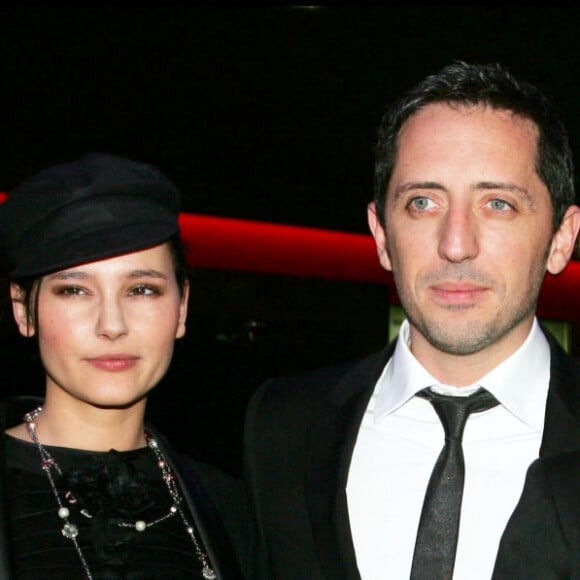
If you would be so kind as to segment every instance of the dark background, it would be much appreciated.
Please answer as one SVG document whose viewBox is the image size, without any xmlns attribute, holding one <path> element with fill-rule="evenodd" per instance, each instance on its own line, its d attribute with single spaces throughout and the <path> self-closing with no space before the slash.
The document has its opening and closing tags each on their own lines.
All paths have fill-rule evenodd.
<svg viewBox="0 0 580 580">
<path fill-rule="evenodd" d="M 499 61 L 551 93 L 568 125 L 577 149 L 580 145 L 579 91 L 576 83 L 580 73 L 580 7 L 499 5 L 475 5 L 292 8 L 288 7 L 79 6 L 53 7 L 24 6 L 0 9 L 2 32 L 0 46 L 3 102 L 0 188 L 9 188 L 42 167 L 97 149 L 122 154 L 159 165 L 183 190 L 184 210 L 366 232 L 365 204 L 371 195 L 372 153 L 375 131 L 385 105 L 424 76 L 457 59 L 482 62 Z"/>
<path fill-rule="evenodd" d="M 551 94 L 570 130 L 573 149 L 580 154 L 579 74 L 580 70 L 580 7 L 489 4 L 361 7 L 313 7 L 57 6 L 2 7 L 0 45 L 2 112 L 0 147 L 0 190 L 7 190 L 41 168 L 78 157 L 91 150 L 102 150 L 153 163 L 173 179 L 183 193 L 183 210 L 187 211 L 366 233 L 365 206 L 372 196 L 372 153 L 375 130 L 386 104 L 417 81 L 456 59 L 478 62 L 498 61 Z M 374 350 L 385 342 L 388 311 L 385 289 L 370 285 L 251 275 L 235 272 L 192 271 L 193 291 L 188 337 L 178 343 L 174 368 L 152 396 L 151 415 L 183 449 L 237 472 L 239 468 L 239 445 L 244 406 L 255 386 L 269 375 L 295 371 Z M 6 392 L 41 392 L 42 383 L 32 347 L 17 337 L 8 316 L 2 319 L 2 388 Z"/>
</svg>

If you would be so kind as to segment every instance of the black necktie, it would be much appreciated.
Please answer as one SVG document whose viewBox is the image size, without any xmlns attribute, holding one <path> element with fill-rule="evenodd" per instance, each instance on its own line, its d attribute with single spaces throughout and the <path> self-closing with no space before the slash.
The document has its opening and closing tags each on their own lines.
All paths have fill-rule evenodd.
<svg viewBox="0 0 580 580">
<path fill-rule="evenodd" d="M 417 393 L 431 402 L 441 421 L 445 432 L 445 444 L 435 464 L 427 488 L 421 515 L 414 552 L 411 576 L 411 580 L 448 580 L 452 578 L 456 552 L 464 478 L 464 461 L 461 441 L 468 416 L 474 412 L 480 412 L 493 407 L 499 403 L 489 392 L 481 389 L 469 397 L 440 395 L 428 389 Z"/>
</svg>

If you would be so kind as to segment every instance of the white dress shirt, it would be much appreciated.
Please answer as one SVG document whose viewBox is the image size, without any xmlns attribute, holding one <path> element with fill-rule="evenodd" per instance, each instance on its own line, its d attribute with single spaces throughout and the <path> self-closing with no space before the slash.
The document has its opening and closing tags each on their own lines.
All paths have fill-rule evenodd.
<svg viewBox="0 0 580 580">
<path fill-rule="evenodd" d="M 406 320 L 401 327 L 394 354 L 378 381 L 360 427 L 350 467 L 347 485 L 347 497 L 350 523 L 359 571 L 363 580 L 405 580 L 409 578 L 416 535 L 425 492 L 433 466 L 444 444 L 444 433 L 439 419 L 429 401 L 413 396 L 420 390 L 435 385 L 437 391 L 458 396 L 469 394 L 481 386 L 491 392 L 501 403 L 496 408 L 469 416 L 464 433 L 465 479 L 454 580 L 489 580 L 492 573 L 500 537 L 521 493 L 527 468 L 538 455 L 542 434 L 550 371 L 550 351 L 547 341 L 535 319 L 530 333 L 523 345 L 511 356 L 474 385 L 460 388 L 439 384 L 414 357 L 408 347 L 409 326 Z"/>
</svg>

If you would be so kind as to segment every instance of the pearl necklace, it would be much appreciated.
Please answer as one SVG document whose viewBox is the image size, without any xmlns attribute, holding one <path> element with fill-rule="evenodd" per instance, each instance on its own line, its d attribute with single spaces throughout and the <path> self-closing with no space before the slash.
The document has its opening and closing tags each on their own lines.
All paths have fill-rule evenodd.
<svg viewBox="0 0 580 580">
<path fill-rule="evenodd" d="M 148 523 L 141 519 L 134 522 L 118 522 L 118 527 L 132 528 L 140 532 L 178 514 L 183 522 L 187 534 L 193 543 L 196 555 L 202 567 L 202 575 L 207 580 L 214 580 L 218 577 L 209 564 L 209 558 L 200 546 L 193 527 L 189 522 L 181 506 L 182 500 L 173 473 L 156 441 L 150 432 L 144 431 L 147 444 L 154 454 L 164 482 L 172 501 L 168 513 Z M 35 420 L 42 411 L 41 406 L 23 416 L 28 434 L 38 450 L 41 458 L 41 468 L 47 476 L 51 489 L 58 505 L 58 516 L 64 523 L 61 531 L 64 537 L 72 541 L 88 580 L 94 580 L 77 539 L 79 531 L 77 526 L 69 520 L 70 510 L 63 503 L 56 487 L 52 472 L 53 469 L 58 475 L 62 475 L 62 470 L 55 460 L 40 442 L 37 433 Z M 66 501 L 73 506 L 77 501 L 70 491 L 65 494 Z M 81 510 L 81 514 L 88 518 L 93 517 L 87 510 Z"/>
</svg>

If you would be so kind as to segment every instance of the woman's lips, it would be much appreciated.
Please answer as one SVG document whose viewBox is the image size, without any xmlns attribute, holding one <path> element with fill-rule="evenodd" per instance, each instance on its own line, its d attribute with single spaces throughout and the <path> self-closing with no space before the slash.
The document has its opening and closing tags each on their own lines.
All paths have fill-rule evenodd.
<svg viewBox="0 0 580 580">
<path fill-rule="evenodd" d="M 118 372 L 133 368 L 137 363 L 140 357 L 122 354 L 112 354 L 110 355 L 103 355 L 96 357 L 91 357 L 86 359 L 88 363 L 97 368 L 111 372 Z"/>
</svg>

